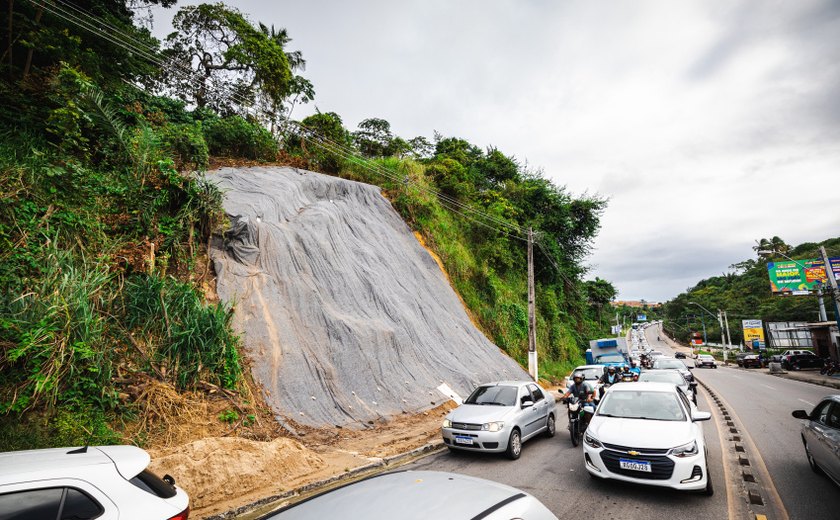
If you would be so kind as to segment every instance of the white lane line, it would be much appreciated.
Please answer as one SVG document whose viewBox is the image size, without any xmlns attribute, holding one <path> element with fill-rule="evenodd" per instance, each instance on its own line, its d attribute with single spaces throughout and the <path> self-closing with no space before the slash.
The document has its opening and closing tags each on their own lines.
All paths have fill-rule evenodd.
<svg viewBox="0 0 840 520">
<path fill-rule="evenodd" d="M 772 390 L 776 390 L 776 388 L 772 386 L 764 384 L 761 385 L 767 388 Z"/>
<path fill-rule="evenodd" d="M 803 399 L 797 399 L 800 401 L 812 407 L 815 406 L 812 402 L 811 404 L 810 402 Z"/>
</svg>

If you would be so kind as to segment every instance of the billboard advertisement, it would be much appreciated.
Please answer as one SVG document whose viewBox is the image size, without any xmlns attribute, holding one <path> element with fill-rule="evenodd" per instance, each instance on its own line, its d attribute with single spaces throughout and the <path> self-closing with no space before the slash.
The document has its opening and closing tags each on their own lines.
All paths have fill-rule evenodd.
<svg viewBox="0 0 840 520">
<path fill-rule="evenodd" d="M 745 345 L 749 347 L 761 349 L 765 348 L 765 341 L 762 320 L 742 320 L 742 326 Z"/>
<path fill-rule="evenodd" d="M 647 321 L 646 314 L 638 314 L 637 317 L 637 321 L 641 322 L 646 321 Z"/>
<path fill-rule="evenodd" d="M 820 285 L 827 286 L 827 281 L 824 263 L 821 259 L 804 259 L 806 260 L 775 262 L 768 262 L 768 272 L 772 294 L 793 295 L 804 295 L 814 293 Z M 829 261 L 835 276 L 840 278 L 840 257 L 831 257 Z"/>
</svg>

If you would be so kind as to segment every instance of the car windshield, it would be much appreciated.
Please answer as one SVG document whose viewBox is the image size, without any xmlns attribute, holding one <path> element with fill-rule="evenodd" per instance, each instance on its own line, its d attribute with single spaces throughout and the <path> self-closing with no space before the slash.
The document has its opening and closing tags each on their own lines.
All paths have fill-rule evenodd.
<svg viewBox="0 0 840 520">
<path fill-rule="evenodd" d="M 656 391 L 621 391 L 617 392 L 608 392 L 605 396 L 597 411 L 597 415 L 601 416 L 621 418 L 659 420 L 664 421 L 682 421 L 686 419 L 682 408 L 675 393 Z"/>
<path fill-rule="evenodd" d="M 699 359 L 704 360 L 711 360 L 715 359 L 711 356 L 709 355 L 701 355 L 700 354 Z"/>
<path fill-rule="evenodd" d="M 584 369 L 580 368 L 574 371 L 574 373 L 582 373 L 585 380 L 596 380 L 600 378 L 603 373 L 603 368 L 588 368 Z"/>
<path fill-rule="evenodd" d="M 638 381 L 643 382 L 665 382 L 677 385 L 686 385 L 683 376 L 676 372 L 666 371 L 647 371 L 640 374 Z"/>
<path fill-rule="evenodd" d="M 480 386 L 464 401 L 467 404 L 486 405 L 515 406 L 518 388 L 511 386 Z"/>
<path fill-rule="evenodd" d="M 684 369 L 686 368 L 683 362 L 675 359 L 661 359 L 656 361 L 655 368 L 666 369 Z"/>
</svg>

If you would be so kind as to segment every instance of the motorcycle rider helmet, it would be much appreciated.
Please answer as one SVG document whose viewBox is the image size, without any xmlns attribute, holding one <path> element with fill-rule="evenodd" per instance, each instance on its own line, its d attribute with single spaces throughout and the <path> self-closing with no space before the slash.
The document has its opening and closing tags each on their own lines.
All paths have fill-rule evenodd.
<svg viewBox="0 0 840 520">
<path fill-rule="evenodd" d="M 608 369 L 609 372 L 614 373 L 616 371 L 616 367 L 614 366 L 609 366 Z"/>
<path fill-rule="evenodd" d="M 584 377 L 583 373 L 581 372 L 575 372 L 573 375 L 573 380 L 575 383 L 579 383 L 583 381 Z"/>
</svg>

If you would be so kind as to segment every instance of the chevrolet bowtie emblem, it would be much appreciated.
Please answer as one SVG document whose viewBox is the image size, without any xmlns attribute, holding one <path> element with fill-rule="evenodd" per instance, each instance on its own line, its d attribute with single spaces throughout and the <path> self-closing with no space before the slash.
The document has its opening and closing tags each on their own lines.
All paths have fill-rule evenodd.
<svg viewBox="0 0 840 520">
<path fill-rule="evenodd" d="M 636 456 L 640 455 L 640 452 L 634 451 L 632 450 L 627 452 L 629 455 Z"/>
</svg>

